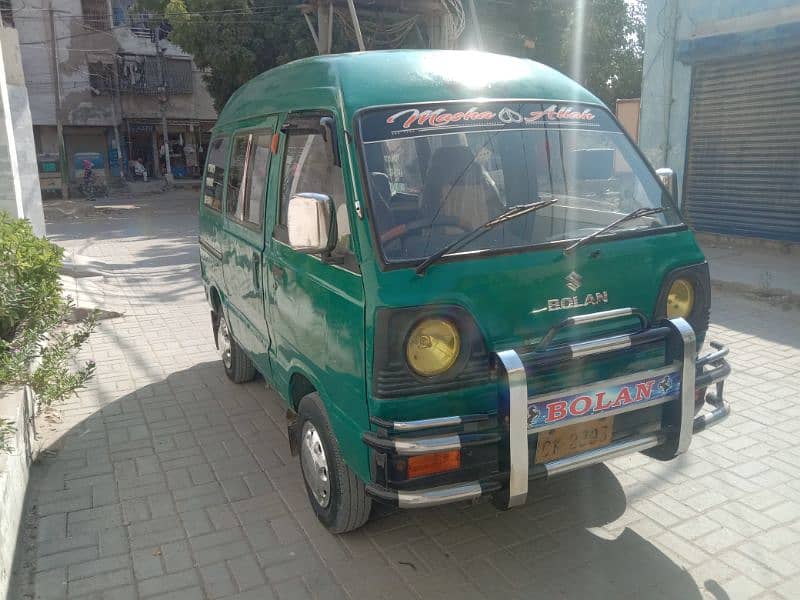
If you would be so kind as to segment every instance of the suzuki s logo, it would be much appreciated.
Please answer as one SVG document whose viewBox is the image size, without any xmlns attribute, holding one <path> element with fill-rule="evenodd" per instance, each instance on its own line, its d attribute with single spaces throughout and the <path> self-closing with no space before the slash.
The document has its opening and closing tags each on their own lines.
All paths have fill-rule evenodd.
<svg viewBox="0 0 800 600">
<path fill-rule="evenodd" d="M 607 290 L 597 291 L 598 292 L 587 293 L 580 296 L 576 295 L 560 298 L 552 298 L 548 300 L 546 306 L 532 310 L 530 314 L 536 314 L 542 312 L 549 312 L 601 305 L 609 302 Z M 582 287 L 583 279 L 581 275 L 572 270 L 564 279 L 567 288 L 574 294 L 578 289 Z"/>
<path fill-rule="evenodd" d="M 566 285 L 570 290 L 574 292 L 578 290 L 581 286 L 582 282 L 582 278 L 579 274 L 573 271 L 565 278 L 566 282 Z"/>
</svg>

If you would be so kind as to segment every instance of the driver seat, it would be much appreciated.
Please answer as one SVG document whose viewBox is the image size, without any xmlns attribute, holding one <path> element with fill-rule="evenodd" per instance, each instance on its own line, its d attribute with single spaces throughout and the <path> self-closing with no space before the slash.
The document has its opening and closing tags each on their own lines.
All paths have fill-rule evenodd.
<svg viewBox="0 0 800 600">
<path fill-rule="evenodd" d="M 437 149 L 431 157 L 422 193 L 422 204 L 420 212 L 436 222 L 443 223 L 453 222 L 465 230 L 470 230 L 478 227 L 502 212 L 502 206 L 495 183 L 477 160 L 469 146 L 444 146 Z"/>
</svg>

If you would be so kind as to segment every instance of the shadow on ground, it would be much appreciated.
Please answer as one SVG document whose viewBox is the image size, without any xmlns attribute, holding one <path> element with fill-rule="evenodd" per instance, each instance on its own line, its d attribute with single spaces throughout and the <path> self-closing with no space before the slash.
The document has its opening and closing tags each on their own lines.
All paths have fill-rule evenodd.
<svg viewBox="0 0 800 600">
<path fill-rule="evenodd" d="M 46 598 L 126 598 L 182 590 L 180 597 L 221 598 L 251 589 L 255 597 L 379 598 L 384 597 L 457 598 L 701 598 L 694 579 L 667 556 L 631 529 L 623 528 L 614 539 L 590 530 L 621 518 L 627 502 L 619 482 L 605 466 L 597 466 L 533 486 L 526 507 L 500 513 L 488 503 L 411 511 L 377 508 L 364 529 L 342 536 L 332 536 L 319 525 L 308 505 L 297 462 L 288 453 L 281 401 L 259 381 L 240 387 L 227 382 L 219 362 L 204 362 L 118 398 L 76 424 L 45 452 L 33 469 L 29 495 L 30 510 L 23 566 L 16 574 L 17 597 Z M 705 587 L 719 599 L 727 596 L 713 580 Z"/>
<path fill-rule="evenodd" d="M 800 312 L 789 305 L 772 302 L 766 299 L 754 299 L 742 296 L 715 294 L 712 298 L 712 326 L 719 326 L 731 331 L 738 332 L 750 336 L 761 344 L 765 340 L 793 348 L 800 348 Z"/>
</svg>

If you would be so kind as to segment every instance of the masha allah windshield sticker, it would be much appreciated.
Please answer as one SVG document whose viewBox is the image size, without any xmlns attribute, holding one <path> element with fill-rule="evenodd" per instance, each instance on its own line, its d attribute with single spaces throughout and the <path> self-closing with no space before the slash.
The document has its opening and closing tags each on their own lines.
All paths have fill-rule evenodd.
<svg viewBox="0 0 800 600">
<path fill-rule="evenodd" d="M 493 125 L 500 124 L 508 125 L 533 124 L 541 121 L 574 122 L 587 122 L 595 119 L 595 114 L 589 109 L 576 109 L 571 106 L 560 107 L 554 104 L 542 110 L 532 110 L 525 115 L 508 107 L 503 107 L 496 111 L 483 108 L 475 107 L 459 111 L 450 111 L 444 107 L 436 109 L 427 108 L 423 109 L 414 107 L 401 110 L 389 116 L 386 120 L 387 125 L 401 124 L 403 130 L 414 130 L 430 128 L 447 128 L 455 126 Z"/>
</svg>

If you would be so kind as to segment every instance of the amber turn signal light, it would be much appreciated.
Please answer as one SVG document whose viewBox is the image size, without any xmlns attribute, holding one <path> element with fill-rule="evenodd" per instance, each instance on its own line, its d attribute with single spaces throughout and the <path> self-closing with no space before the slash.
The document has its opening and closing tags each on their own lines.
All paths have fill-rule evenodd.
<svg viewBox="0 0 800 600">
<path fill-rule="evenodd" d="M 450 451 L 413 456 L 409 457 L 407 463 L 407 477 L 409 479 L 451 471 L 460 468 L 461 462 L 461 455 L 460 450 L 450 450 Z"/>
</svg>

